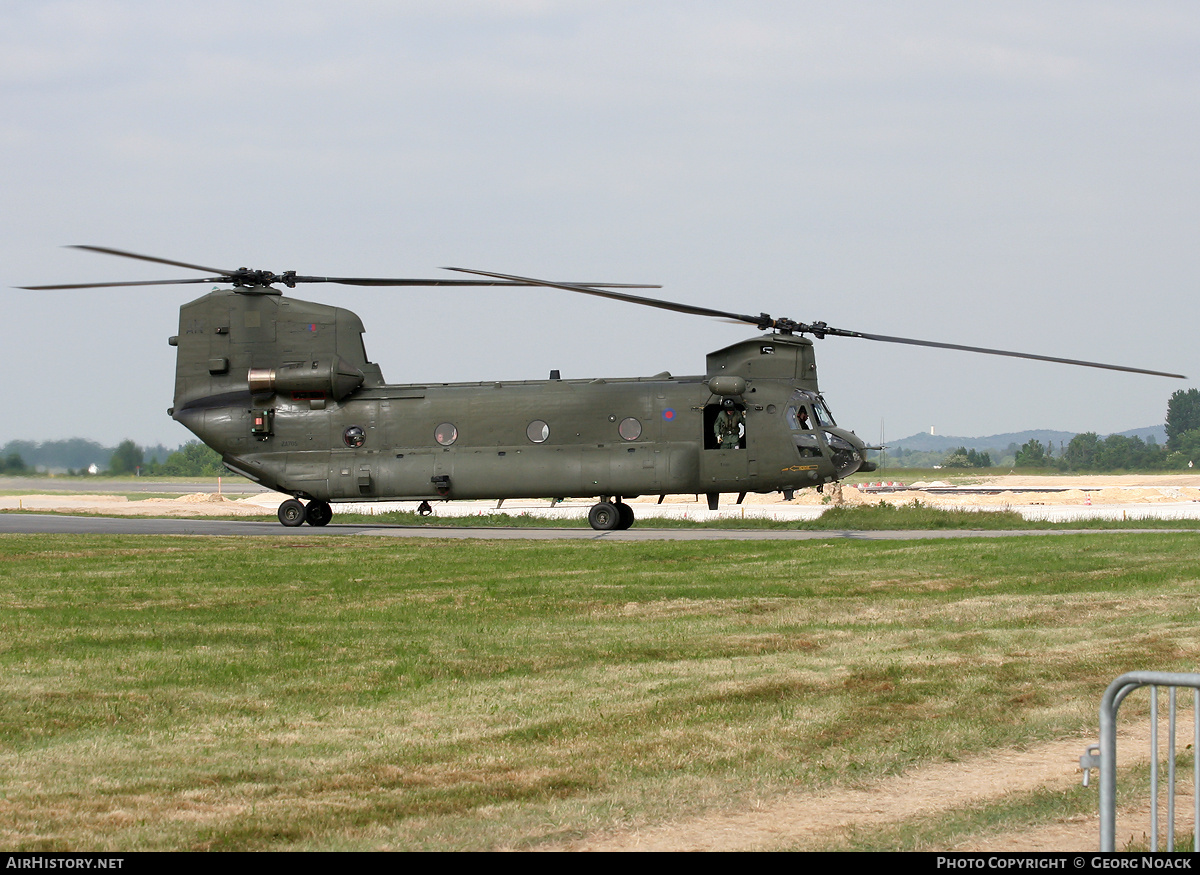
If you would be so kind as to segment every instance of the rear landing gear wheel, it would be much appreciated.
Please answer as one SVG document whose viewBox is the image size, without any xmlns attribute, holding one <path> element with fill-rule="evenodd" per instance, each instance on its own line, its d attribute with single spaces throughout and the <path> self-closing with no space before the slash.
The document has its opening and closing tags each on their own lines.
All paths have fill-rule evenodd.
<svg viewBox="0 0 1200 875">
<path fill-rule="evenodd" d="M 329 503 L 322 500 L 313 500 L 305 507 L 305 521 L 312 526 L 319 527 L 327 525 L 331 520 L 333 515 L 331 507 Z"/>
<path fill-rule="evenodd" d="M 305 507 L 301 502 L 293 498 L 285 501 L 278 507 L 278 519 L 285 527 L 296 527 L 300 526 L 304 523 L 306 514 Z"/>
<path fill-rule="evenodd" d="M 626 530 L 630 528 L 634 522 L 635 518 L 632 508 L 627 504 L 620 502 L 616 506 L 619 516 L 619 521 L 617 526 L 617 530 Z"/>
<path fill-rule="evenodd" d="M 600 502 L 592 507 L 589 512 L 588 521 L 592 528 L 599 531 L 608 531 L 618 529 L 621 518 L 618 506 L 608 502 Z"/>
</svg>

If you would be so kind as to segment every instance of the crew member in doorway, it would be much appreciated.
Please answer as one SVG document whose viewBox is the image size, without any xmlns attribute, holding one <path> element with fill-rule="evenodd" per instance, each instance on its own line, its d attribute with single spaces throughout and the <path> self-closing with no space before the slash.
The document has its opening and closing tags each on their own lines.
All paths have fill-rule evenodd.
<svg viewBox="0 0 1200 875">
<path fill-rule="evenodd" d="M 744 421 L 744 413 L 736 407 L 733 400 L 728 398 L 723 401 L 723 405 L 714 422 L 714 431 L 719 449 L 734 449 L 738 447 L 740 437 Z"/>
</svg>

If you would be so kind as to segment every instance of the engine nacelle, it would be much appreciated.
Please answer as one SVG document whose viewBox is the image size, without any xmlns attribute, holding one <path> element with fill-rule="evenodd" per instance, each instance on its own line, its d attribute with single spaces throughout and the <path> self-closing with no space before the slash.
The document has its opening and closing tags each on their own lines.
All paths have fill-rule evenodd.
<svg viewBox="0 0 1200 875">
<path fill-rule="evenodd" d="M 247 374 L 251 394 L 282 393 L 303 393 L 307 397 L 329 397 L 335 400 L 340 400 L 358 388 L 365 381 L 363 372 L 334 355 L 329 358 L 286 365 L 279 369 L 251 368 Z"/>
</svg>

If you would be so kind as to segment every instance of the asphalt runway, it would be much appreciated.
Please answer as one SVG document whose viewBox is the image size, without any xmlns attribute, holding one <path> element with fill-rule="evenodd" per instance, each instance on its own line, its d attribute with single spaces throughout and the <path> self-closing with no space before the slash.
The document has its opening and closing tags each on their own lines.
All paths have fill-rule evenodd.
<svg viewBox="0 0 1200 875">
<path fill-rule="evenodd" d="M 321 528 L 306 526 L 290 528 L 268 521 L 78 516 L 51 514 L 0 513 L 0 534 L 113 534 L 289 537 L 366 536 L 404 538 L 539 540 L 651 541 L 660 540 L 701 541 L 798 541 L 837 539 L 877 541 L 1045 536 L 1068 534 L 1109 534 L 1111 530 L 1044 530 L 834 531 L 741 530 L 716 528 L 664 529 L 637 526 L 625 531 L 598 532 L 588 528 L 482 528 L 348 524 L 333 523 Z M 1121 532 L 1179 532 L 1197 534 L 1196 530 L 1145 529 Z"/>
</svg>

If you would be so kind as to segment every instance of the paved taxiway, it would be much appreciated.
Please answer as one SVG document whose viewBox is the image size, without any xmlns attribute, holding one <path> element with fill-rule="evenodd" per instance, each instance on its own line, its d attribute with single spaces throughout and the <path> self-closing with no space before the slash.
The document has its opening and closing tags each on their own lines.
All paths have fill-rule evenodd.
<svg viewBox="0 0 1200 875">
<path fill-rule="evenodd" d="M 875 540 L 912 540 L 981 537 L 985 538 L 1069 534 L 1104 534 L 1105 530 L 1033 530 L 851 531 L 800 531 L 713 529 L 662 529 L 635 527 L 625 531 L 598 532 L 587 528 L 477 528 L 348 524 L 331 524 L 322 528 L 309 527 L 289 528 L 267 521 L 72 516 L 53 514 L 20 514 L 0 513 L 0 534 L 127 534 L 290 537 L 363 536 L 406 538 L 644 541 L 663 540 L 701 541 L 750 540 L 793 541 L 832 539 Z M 1196 530 L 1122 530 L 1158 533 L 1172 531 L 1197 534 Z"/>
</svg>

